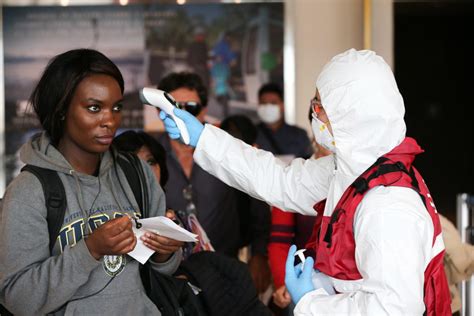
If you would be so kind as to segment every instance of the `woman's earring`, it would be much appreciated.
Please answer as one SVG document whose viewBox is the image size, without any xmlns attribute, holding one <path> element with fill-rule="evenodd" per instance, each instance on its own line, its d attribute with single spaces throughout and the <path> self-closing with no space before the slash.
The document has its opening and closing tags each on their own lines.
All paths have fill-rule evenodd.
<svg viewBox="0 0 474 316">
<path fill-rule="evenodd" d="M 65 115 L 62 115 L 60 118 L 61 121 L 64 121 L 65 119 Z"/>
</svg>

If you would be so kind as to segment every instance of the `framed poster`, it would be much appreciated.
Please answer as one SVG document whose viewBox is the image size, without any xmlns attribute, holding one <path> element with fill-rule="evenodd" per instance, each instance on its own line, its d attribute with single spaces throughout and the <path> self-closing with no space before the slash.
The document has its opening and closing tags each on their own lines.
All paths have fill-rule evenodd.
<svg viewBox="0 0 474 316">
<path fill-rule="evenodd" d="M 5 86 L 4 128 L 5 150 L 4 176 L 6 185 L 18 173 L 22 165 L 18 158 L 19 147 L 41 129 L 28 101 L 29 97 L 48 61 L 57 54 L 76 48 L 91 48 L 101 51 L 117 64 L 124 76 L 125 88 L 122 128 L 157 131 L 163 128 L 153 108 L 142 105 L 138 97 L 138 90 L 144 86 L 156 85 L 163 76 L 175 71 L 194 71 L 200 75 L 209 88 L 208 121 L 216 124 L 226 115 L 240 113 L 255 116 L 258 89 L 261 84 L 271 81 L 283 84 L 283 3 L 258 3 L 228 4 L 212 3 L 214 4 L 164 5 L 93 6 L 47 7 L 43 6 L 25 7 L 3 7 L 4 80 Z"/>
</svg>

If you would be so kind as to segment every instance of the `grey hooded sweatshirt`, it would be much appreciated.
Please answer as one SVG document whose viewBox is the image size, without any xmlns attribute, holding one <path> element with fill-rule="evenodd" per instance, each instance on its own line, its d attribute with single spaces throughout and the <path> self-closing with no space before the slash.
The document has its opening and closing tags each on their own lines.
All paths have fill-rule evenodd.
<svg viewBox="0 0 474 316">
<path fill-rule="evenodd" d="M 139 214 L 139 208 L 125 176 L 118 164 L 113 161 L 116 154 L 112 150 L 102 155 L 98 177 L 76 172 L 56 148 L 50 144 L 48 137 L 44 133 L 36 136 L 21 148 L 20 158 L 25 163 L 57 171 L 63 183 L 67 199 L 67 207 L 63 224 L 51 255 L 49 249 L 49 239 L 44 194 L 39 180 L 28 172 L 23 172 L 12 181 L 6 191 L 0 213 L 0 302 L 15 315 L 42 315 L 51 313 L 61 315 L 160 315 L 159 311 L 146 295 L 139 274 L 139 263 L 129 256 L 105 256 L 98 261 L 90 254 L 83 237 L 108 220 L 128 214 Z M 151 194 L 149 195 L 150 217 L 165 214 L 165 196 L 150 168 L 142 162 Z M 175 253 L 166 263 L 151 263 L 154 269 L 166 274 L 174 273 L 180 262 L 182 253 Z"/>
</svg>

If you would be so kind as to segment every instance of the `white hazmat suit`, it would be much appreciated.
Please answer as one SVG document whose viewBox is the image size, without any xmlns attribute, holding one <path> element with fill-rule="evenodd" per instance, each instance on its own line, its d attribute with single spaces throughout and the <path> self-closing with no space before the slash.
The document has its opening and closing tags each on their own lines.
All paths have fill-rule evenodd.
<svg viewBox="0 0 474 316">
<path fill-rule="evenodd" d="M 405 136 L 404 105 L 391 70 L 381 57 L 370 51 L 356 51 L 352 49 L 333 58 L 323 69 L 316 84 L 324 108 L 331 124 L 336 147 L 335 154 L 315 160 L 295 159 L 289 166 L 285 166 L 270 153 L 249 146 L 211 125 L 205 125 L 194 154 L 194 159 L 200 166 L 226 183 L 280 208 L 308 215 L 315 215 L 313 204 L 327 198 L 324 216 L 330 216 L 335 206 L 348 186 L 381 156 L 385 154 L 401 143 Z M 412 189 L 401 187 L 376 187 L 367 193 L 358 207 L 354 221 L 355 255 L 356 263 L 363 280 L 345 281 L 332 278 L 334 288 L 340 294 L 328 295 L 324 289 L 317 289 L 304 295 L 295 308 L 294 315 L 422 315 L 424 311 L 423 294 L 424 271 L 432 257 L 444 249 L 442 239 L 436 241 L 437 245 L 432 247 L 434 229 L 432 221 L 419 195 Z"/>
</svg>

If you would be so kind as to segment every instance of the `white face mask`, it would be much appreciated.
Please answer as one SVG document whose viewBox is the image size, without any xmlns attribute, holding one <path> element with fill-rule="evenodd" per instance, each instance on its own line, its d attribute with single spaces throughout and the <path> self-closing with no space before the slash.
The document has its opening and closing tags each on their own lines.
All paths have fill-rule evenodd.
<svg viewBox="0 0 474 316">
<path fill-rule="evenodd" d="M 313 116 L 312 122 L 311 123 L 313 132 L 317 143 L 319 143 L 321 146 L 334 153 L 336 149 L 333 135 L 329 132 L 327 125 L 315 117 Z"/>
<path fill-rule="evenodd" d="M 272 124 L 277 122 L 281 117 L 280 109 L 279 105 L 275 104 L 267 103 L 269 104 L 263 104 L 258 106 L 257 109 L 257 113 L 262 122 L 266 123 L 267 124 Z"/>
</svg>

